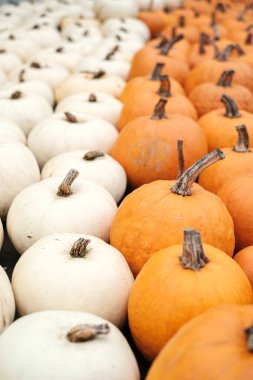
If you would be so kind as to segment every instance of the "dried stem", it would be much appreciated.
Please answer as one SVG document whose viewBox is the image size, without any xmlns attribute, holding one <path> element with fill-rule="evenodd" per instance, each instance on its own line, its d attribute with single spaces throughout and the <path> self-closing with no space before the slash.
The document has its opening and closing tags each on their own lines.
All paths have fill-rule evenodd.
<svg viewBox="0 0 253 380">
<path fill-rule="evenodd" d="M 89 239 L 79 238 L 73 245 L 70 251 L 70 255 L 73 257 L 82 258 L 86 256 L 88 252 L 87 247 L 89 245 L 90 241 Z"/>
<path fill-rule="evenodd" d="M 224 103 L 226 111 L 224 115 L 225 117 L 232 118 L 237 118 L 241 117 L 241 114 L 239 113 L 237 105 L 233 99 L 227 95 L 223 94 L 220 100 Z"/>
<path fill-rule="evenodd" d="M 249 146 L 249 138 L 246 126 L 244 125 L 239 125 L 235 127 L 238 133 L 238 139 L 236 143 L 233 148 L 233 151 L 240 153 L 245 153 L 250 151 Z"/>
<path fill-rule="evenodd" d="M 81 324 L 76 326 L 70 330 L 67 334 L 66 338 L 71 342 L 76 343 L 80 342 L 84 342 L 95 339 L 98 335 L 105 335 L 109 333 L 110 329 L 109 325 L 105 323 L 106 324 Z"/>
<path fill-rule="evenodd" d="M 91 93 L 88 99 L 89 102 L 96 102 L 97 100 L 97 99 L 96 95 L 92 93 L 92 95 Z"/>
<path fill-rule="evenodd" d="M 94 160 L 99 157 L 103 157 L 106 155 L 102 152 L 98 151 L 90 151 L 86 153 L 83 157 L 84 160 L 90 161 Z"/>
<path fill-rule="evenodd" d="M 167 100 L 165 98 L 161 98 L 156 105 L 152 116 L 151 119 L 156 120 L 166 119 L 167 117 L 165 110 L 165 105 L 167 104 Z"/>
<path fill-rule="evenodd" d="M 208 259 L 205 255 L 201 241 L 201 237 L 200 233 L 194 230 L 195 229 L 185 228 L 184 231 L 184 235 L 183 252 L 179 259 L 181 264 L 184 269 L 189 269 L 194 271 L 198 271 L 202 268 L 208 263 Z"/>
<path fill-rule="evenodd" d="M 169 41 L 165 46 L 161 48 L 160 53 L 162 55 L 167 56 L 169 52 L 175 44 L 184 38 L 183 34 L 180 34 L 176 36 L 172 38 L 173 39 Z"/>
<path fill-rule="evenodd" d="M 111 60 L 111 59 L 116 53 L 117 52 L 119 51 L 119 46 L 117 45 L 105 56 L 104 60 Z"/>
<path fill-rule="evenodd" d="M 79 173 L 77 170 L 73 169 L 72 168 L 62 182 L 58 189 L 57 195 L 59 196 L 66 197 L 70 196 L 72 194 L 71 187 L 72 184 L 79 174 Z"/>
<path fill-rule="evenodd" d="M 172 95 L 171 92 L 171 84 L 168 75 L 161 75 L 160 78 L 160 86 L 158 92 L 157 90 L 157 94 L 161 96 L 162 97 L 170 97 Z"/>
<path fill-rule="evenodd" d="M 178 171 L 177 178 L 180 178 L 184 172 L 185 168 L 184 156 L 183 151 L 183 140 L 179 140 L 177 141 L 177 145 L 178 163 Z"/>
<path fill-rule="evenodd" d="M 247 343 L 247 347 L 250 352 L 253 352 L 253 326 L 251 326 L 249 327 L 244 330 L 246 337 Z"/>
<path fill-rule="evenodd" d="M 69 112 L 65 112 L 64 114 L 66 118 L 67 121 L 71 123 L 78 123 L 78 119 L 77 121 L 76 115 L 75 117 L 73 114 Z"/>
<path fill-rule="evenodd" d="M 234 70 L 227 70 L 223 72 L 220 78 L 216 84 L 217 86 L 226 87 L 231 87 L 232 80 L 235 72 Z"/>
<path fill-rule="evenodd" d="M 10 99 L 14 100 L 19 99 L 21 98 L 23 94 L 22 93 L 21 91 L 16 91 L 11 94 Z"/>
<path fill-rule="evenodd" d="M 165 64 L 163 63 L 157 63 L 152 72 L 150 78 L 150 80 L 155 81 L 159 80 L 161 75 L 161 72 Z"/>
</svg>

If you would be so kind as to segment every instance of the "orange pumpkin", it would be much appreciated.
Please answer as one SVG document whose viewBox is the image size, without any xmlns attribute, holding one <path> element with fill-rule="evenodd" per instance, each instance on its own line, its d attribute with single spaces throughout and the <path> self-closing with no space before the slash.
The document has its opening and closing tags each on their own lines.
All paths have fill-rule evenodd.
<svg viewBox="0 0 253 380">
<path fill-rule="evenodd" d="M 145 380 L 204 380 L 202 379 L 215 380 L 219 379 L 226 380 L 242 380 L 251 379 L 253 368 L 253 328 L 252 323 L 253 305 L 221 305 L 212 308 L 199 316 L 193 319 L 181 328 L 178 332 L 166 345 L 154 362 Z M 209 287 L 207 292 L 209 295 Z"/>
<path fill-rule="evenodd" d="M 225 105 L 225 114 L 222 108 L 215 110 L 211 111 L 200 118 L 198 122 L 203 129 L 206 135 L 208 146 L 208 150 L 211 151 L 219 147 L 232 147 L 236 143 L 237 139 L 237 133 L 234 127 L 239 124 L 243 124 L 247 126 L 249 136 L 250 146 L 253 146 L 253 114 L 250 113 L 243 110 L 238 110 L 237 104 L 235 103 L 233 99 L 226 95 L 221 96 L 221 100 Z"/>
<path fill-rule="evenodd" d="M 225 182 L 223 186 L 220 189 L 217 194 L 222 200 L 226 205 L 233 220 L 235 229 L 235 250 L 237 251 L 242 249 L 253 244 L 253 199 L 252 195 L 253 189 L 253 174 L 245 174 L 243 175 L 234 177 Z"/>
<path fill-rule="evenodd" d="M 163 49 L 167 49 L 169 45 L 171 40 L 177 36 L 176 32 L 175 34 L 175 28 L 174 30 L 173 28 L 172 33 L 170 38 L 168 38 L 162 33 L 156 38 L 151 40 L 148 42 L 146 44 L 138 53 L 138 58 L 142 55 L 147 57 L 147 55 L 150 56 L 150 54 L 155 55 L 159 54 L 159 50 L 163 52 Z M 187 62 L 190 50 L 190 45 L 188 41 L 184 38 L 177 40 L 177 42 L 170 48 L 169 55 L 170 57 L 178 59 Z"/>
<path fill-rule="evenodd" d="M 125 104 L 122 110 L 117 124 L 117 129 L 121 130 L 130 122 L 138 117 L 152 114 L 154 108 L 160 97 L 164 97 L 167 100 L 165 109 L 168 114 L 178 114 L 190 117 L 194 120 L 197 120 L 197 115 L 196 111 L 194 107 L 187 97 L 183 95 L 179 94 L 172 94 L 170 80 L 167 75 L 161 75 L 160 78 L 160 86 L 158 91 L 149 91 L 137 92 L 137 94 L 133 94 Z"/>
<path fill-rule="evenodd" d="M 135 281 L 130 293 L 128 307 L 128 316 L 131 333 L 138 348 L 147 360 L 152 361 L 171 337 L 186 323 L 191 319 L 216 305 L 223 304 L 247 304 L 252 302 L 253 295 L 250 283 L 243 271 L 234 261 L 223 252 L 213 246 L 207 245 L 202 246 L 200 234 L 193 229 L 184 229 L 184 243 L 172 246 L 155 253 L 142 269 Z"/>
<path fill-rule="evenodd" d="M 235 72 L 232 70 L 225 70 L 222 74 L 217 83 L 204 83 L 197 86 L 193 89 L 189 95 L 189 99 L 195 107 L 199 116 L 201 116 L 211 111 L 222 107 L 221 98 L 223 94 L 230 96 L 234 99 L 240 109 L 245 110 L 249 112 L 253 112 L 253 97 L 251 91 L 245 87 L 240 85 L 235 84 L 231 83 Z"/>
<path fill-rule="evenodd" d="M 200 160 L 184 172 L 177 182 L 173 181 L 155 181 L 142 186 L 125 197 L 117 212 L 111 228 L 110 243 L 121 251 L 135 276 L 152 254 L 159 250 L 181 242 L 182 238 L 181 231 L 189 225 L 200 231 L 203 241 L 224 251 L 229 255 L 233 255 L 234 245 L 234 236 L 232 220 L 223 202 L 215 195 L 205 190 L 197 184 L 193 183 L 203 169 L 225 156 L 219 149 L 200 159 Z"/>
<path fill-rule="evenodd" d="M 149 28 L 152 36 L 156 36 L 167 24 L 169 19 L 168 20 L 168 15 L 164 12 L 160 10 L 156 10 L 154 11 L 143 11 L 139 12 L 138 17 L 138 18 L 146 24 Z M 171 20 L 176 20 L 175 16 L 172 14 L 171 16 Z"/>
<path fill-rule="evenodd" d="M 253 245 L 251 245 L 241 250 L 235 255 L 234 259 L 240 266 L 243 270 L 248 278 L 251 284 L 251 285 L 253 289 Z"/>
<path fill-rule="evenodd" d="M 183 15 L 178 17 L 178 21 L 176 27 L 176 33 L 179 34 L 183 34 L 185 38 L 190 42 L 188 43 L 194 43 L 198 41 L 199 39 L 199 33 L 198 29 L 194 26 L 187 23 L 185 16 L 184 17 Z M 170 38 L 174 25 L 172 26 L 168 26 L 162 30 L 162 33 L 166 36 Z"/>
</svg>

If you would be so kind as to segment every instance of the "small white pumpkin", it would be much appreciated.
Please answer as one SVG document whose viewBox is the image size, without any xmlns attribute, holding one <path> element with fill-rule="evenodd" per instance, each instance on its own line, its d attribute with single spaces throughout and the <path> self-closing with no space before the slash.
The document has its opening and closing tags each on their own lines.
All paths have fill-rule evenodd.
<svg viewBox="0 0 253 380">
<path fill-rule="evenodd" d="M 0 335 L 0 379 L 5 380 L 85 380 L 140 380 L 140 375 L 136 360 L 124 336 L 114 325 L 99 317 L 88 313 L 65 311 L 44 311 L 28 315 L 17 320 Z"/>
<path fill-rule="evenodd" d="M 0 141 L 0 181 L 1 185 L 0 190 L 0 216 L 2 219 L 6 217 L 9 208 L 15 196 L 25 188 L 36 182 L 40 181 L 40 171 L 36 160 L 30 149 L 18 142 L 12 141 Z"/>
<path fill-rule="evenodd" d="M 29 36 L 33 42 L 34 41 L 40 48 L 43 48 L 51 46 L 55 46 L 55 45 L 60 43 L 62 39 L 60 34 L 52 25 L 48 25 L 46 21 L 42 24 L 34 23 L 35 24 L 31 26 L 28 31 Z"/>
<path fill-rule="evenodd" d="M 34 154 L 41 168 L 48 160 L 61 153 L 79 149 L 100 150 L 103 152 L 108 152 L 112 147 L 118 136 L 118 132 L 112 124 L 102 119 L 91 115 L 78 113 L 73 114 L 68 112 L 64 113 L 57 113 L 37 124 L 28 137 L 28 146 Z"/>
<path fill-rule="evenodd" d="M 64 98 L 78 93 L 93 91 L 98 92 L 103 92 L 111 95 L 115 97 L 119 96 L 122 92 L 125 85 L 125 81 L 121 78 L 119 76 L 106 74 L 106 72 L 101 70 L 97 71 L 90 71 L 77 73 L 70 75 L 55 91 L 55 95 L 57 103 Z"/>
<path fill-rule="evenodd" d="M 104 20 L 111 18 L 118 18 L 133 17 L 137 16 L 139 9 L 137 4 L 135 0 L 95 0 L 94 9 L 96 13 L 96 15 L 99 19 Z"/>
<path fill-rule="evenodd" d="M 23 63 L 19 56 L 15 54 L 12 52 L 8 52 L 8 51 L 4 49 L 0 49 L 0 70 L 1 70 L 7 75 L 12 71 L 18 67 L 22 66 Z"/>
<path fill-rule="evenodd" d="M 33 55 L 39 48 L 39 46 L 26 35 L 22 34 L 14 33 L 9 33 L 5 40 L 3 40 L 1 44 L 1 48 L 6 49 L 6 50 L 14 53 L 20 57 L 23 62 L 30 59 L 31 55 Z"/>
<path fill-rule="evenodd" d="M 126 32 L 131 34 L 133 35 L 133 39 L 139 38 L 144 42 L 148 41 L 150 38 L 150 31 L 146 24 L 140 20 L 133 18 L 120 18 L 122 19 L 114 18 L 110 18 L 104 22 L 101 28 L 101 30 L 104 36 L 109 36 L 114 35 L 120 32 L 125 30 Z"/>
<path fill-rule="evenodd" d="M 10 325 L 14 318 L 15 314 L 15 304 L 14 297 L 11 285 L 7 275 L 4 269 L 0 266 L 0 333 L 8 326 Z M 2 225 L 1 223 L 1 227 L 2 229 Z"/>
<path fill-rule="evenodd" d="M 131 62 L 135 53 L 143 47 L 143 42 L 139 40 L 132 40 L 126 41 L 122 40 L 120 36 L 116 34 L 114 36 L 108 37 L 103 40 L 103 44 L 101 44 L 93 51 L 92 56 L 102 59 L 108 55 L 114 48 L 115 50 L 115 46 L 118 46 L 118 50 L 114 52 L 113 58 L 116 60 L 123 60 L 127 62 Z"/>
<path fill-rule="evenodd" d="M 108 320 L 118 327 L 122 327 L 126 321 L 128 298 L 130 290 L 134 280 L 132 273 L 124 257 L 119 251 L 102 240 L 89 235 L 63 233 L 50 235 L 41 239 L 32 245 L 22 256 L 16 265 L 12 277 L 12 285 L 18 311 L 21 316 L 38 311 L 49 310 L 66 310 L 90 312 Z"/>
<path fill-rule="evenodd" d="M 77 113 L 81 110 L 83 112 L 100 118 L 106 120 L 115 125 L 119 118 L 120 113 L 123 107 L 123 104 L 112 96 L 108 94 L 100 92 L 95 92 L 89 93 L 87 92 L 69 96 L 65 98 L 59 102 L 56 108 L 56 112 L 64 112 Z M 99 149 L 99 147 L 96 148 Z"/>
<path fill-rule="evenodd" d="M 67 25 L 61 32 L 63 37 L 68 40 L 75 41 L 82 41 L 86 43 L 86 44 L 90 44 L 94 46 L 94 47 L 98 45 L 98 44 L 102 42 L 102 34 L 99 26 L 94 24 L 84 24 L 79 22 L 75 22 L 77 23 Z"/>
<path fill-rule="evenodd" d="M 23 144 L 26 144 L 26 137 L 24 133 L 19 127 L 17 124 L 10 120 L 6 119 L 4 119 L 0 117 L 0 141 L 10 140 L 17 141 Z"/>
<path fill-rule="evenodd" d="M 83 233 L 96 236 L 108 242 L 111 224 L 117 210 L 117 205 L 110 193 L 101 186 L 92 181 L 87 181 L 80 179 L 75 180 L 78 174 L 77 170 L 71 170 L 63 180 L 57 177 L 53 177 L 45 179 L 38 183 L 31 185 L 19 193 L 15 198 L 12 203 L 7 216 L 7 228 L 8 234 L 17 251 L 21 254 L 35 242 L 43 237 L 54 233 L 65 232 Z"/>
<path fill-rule="evenodd" d="M 27 136 L 32 128 L 41 120 L 47 117 L 53 113 L 52 107 L 50 105 L 43 97 L 36 95 L 27 95 L 23 92 L 19 91 L 10 92 L 12 91 L 0 91 L 0 101 L 1 117 L 8 119 L 16 123 L 23 131 Z"/>
<path fill-rule="evenodd" d="M 114 198 L 116 202 L 119 202 L 123 196 L 126 189 L 127 181 L 126 173 L 120 164 L 110 156 L 98 151 L 78 150 L 76 151 L 72 151 L 60 154 L 48 161 L 43 168 L 41 174 L 42 179 L 53 176 L 63 177 L 66 172 L 73 168 L 79 172 L 80 178 L 94 181 L 105 188 Z"/>
</svg>

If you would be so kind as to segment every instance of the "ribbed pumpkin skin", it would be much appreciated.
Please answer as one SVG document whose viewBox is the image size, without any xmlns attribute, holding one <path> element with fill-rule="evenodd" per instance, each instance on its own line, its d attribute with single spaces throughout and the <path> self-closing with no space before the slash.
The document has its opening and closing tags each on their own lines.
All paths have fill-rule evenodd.
<svg viewBox="0 0 253 380">
<path fill-rule="evenodd" d="M 149 117 L 140 117 L 127 124 L 121 132 L 110 152 L 111 156 L 117 160 L 123 167 L 127 174 L 128 182 L 133 189 L 149 182 L 161 179 L 173 179 L 177 177 L 178 168 L 177 147 L 177 140 L 183 139 L 184 143 L 183 149 L 185 160 L 185 168 L 191 166 L 194 162 L 207 153 L 207 146 L 205 134 L 196 122 L 188 117 L 182 115 L 172 114 L 166 119 L 158 120 L 154 120 Z"/>
<path fill-rule="evenodd" d="M 226 181 L 234 177 L 249 173 L 253 174 L 253 151 L 247 152 L 239 153 L 232 150 L 232 148 L 224 148 L 222 150 L 225 155 L 225 159 L 221 161 L 217 162 L 206 169 L 199 175 L 198 183 L 207 190 L 212 192 L 216 194 Z"/>
<path fill-rule="evenodd" d="M 245 248 L 238 252 L 237 253 L 234 258 L 234 259 L 240 266 L 243 270 L 247 276 L 251 284 L 251 285 L 253 289 L 253 245 L 250 246 Z"/>
<path fill-rule="evenodd" d="M 242 380 L 251 379 L 253 368 L 253 354 L 248 351 L 246 344 L 246 338 L 244 330 L 252 325 L 253 305 L 236 306 L 228 305 L 224 305 L 215 307 L 195 318 L 182 327 L 176 335 L 168 342 L 154 362 L 145 380 L 215 380 L 219 379 L 226 380 Z"/>
<path fill-rule="evenodd" d="M 190 226 L 200 232 L 202 237 L 202 242 L 206 243 L 218 248 L 232 256 L 234 248 L 234 232 L 232 219 L 228 212 L 226 207 L 222 201 L 215 195 L 205 190 L 197 184 L 193 184 L 192 189 L 192 195 L 183 197 L 175 194 L 170 191 L 171 187 L 176 181 L 165 181 L 156 181 L 142 186 L 131 193 L 126 197 L 120 206 L 111 227 L 110 239 L 111 244 L 117 248 L 125 257 L 133 273 L 136 276 L 146 261 L 150 258 L 152 254 L 162 249 L 182 242 L 182 233 L 183 229 Z"/>
<path fill-rule="evenodd" d="M 224 183 L 224 184 L 220 189 L 217 194 L 222 200 L 226 205 L 233 220 L 235 229 L 235 235 L 236 251 L 240 250 L 253 244 L 253 195 L 253 174 L 248 174 L 232 178 Z"/>
<path fill-rule="evenodd" d="M 167 342 L 177 331 L 181 326 L 197 315 L 218 304 L 246 304 L 251 303 L 253 298 L 252 289 L 246 276 L 240 267 L 229 257 L 223 252 L 209 245 L 203 245 L 205 254 L 209 261 L 206 265 L 197 272 L 182 267 L 179 258 L 182 254 L 183 248 L 181 244 L 164 249 L 156 253 L 145 265 L 136 279 L 129 296 L 128 315 L 131 333 L 137 346 L 143 355 L 149 360 L 153 360 Z"/>
</svg>

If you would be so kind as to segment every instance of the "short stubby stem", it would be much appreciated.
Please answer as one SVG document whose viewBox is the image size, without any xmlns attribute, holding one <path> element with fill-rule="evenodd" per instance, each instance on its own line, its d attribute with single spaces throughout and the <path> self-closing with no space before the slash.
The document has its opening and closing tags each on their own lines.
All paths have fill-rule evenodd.
<svg viewBox="0 0 253 380">
<path fill-rule="evenodd" d="M 186 228 L 184 231 L 184 236 L 183 251 L 182 256 L 179 257 L 181 265 L 184 269 L 189 269 L 194 271 L 198 271 L 202 268 L 207 264 L 209 260 L 205 255 L 201 240 L 201 236 L 199 232 L 195 231 L 194 229 Z"/>
<path fill-rule="evenodd" d="M 98 335 L 107 335 L 110 331 L 110 327 L 108 324 L 104 323 L 105 324 L 82 324 L 78 325 L 73 328 L 68 332 L 66 337 L 69 341 L 73 343 L 84 342 L 95 339 Z"/>
<path fill-rule="evenodd" d="M 60 185 L 58 189 L 57 196 L 66 197 L 70 196 L 72 193 L 71 186 L 72 184 L 79 174 L 79 173 L 77 170 L 73 169 L 71 169 L 64 179 Z"/>
</svg>

